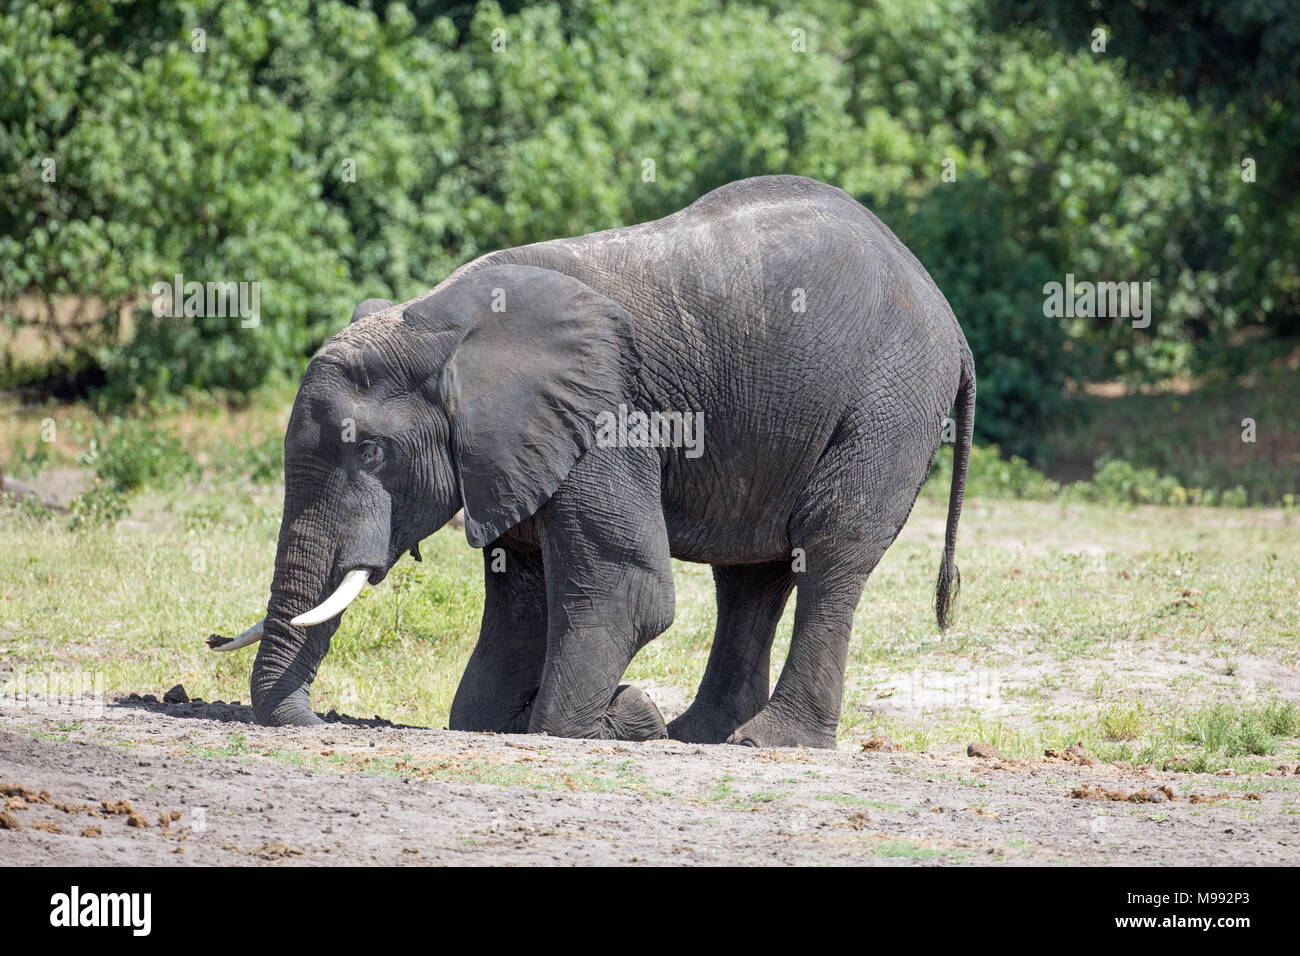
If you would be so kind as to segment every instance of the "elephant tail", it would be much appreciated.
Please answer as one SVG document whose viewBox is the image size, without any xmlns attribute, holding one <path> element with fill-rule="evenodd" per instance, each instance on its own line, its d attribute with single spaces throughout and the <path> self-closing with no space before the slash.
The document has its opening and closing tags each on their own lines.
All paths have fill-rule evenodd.
<svg viewBox="0 0 1300 956">
<path fill-rule="evenodd" d="M 973 358 L 968 350 L 963 355 L 960 385 L 955 399 L 956 421 L 956 439 L 954 447 L 952 475 L 943 554 L 938 576 L 935 607 L 938 626 L 943 629 L 950 623 L 960 588 L 960 575 L 955 560 L 956 536 L 964 495 L 973 434 L 976 385 Z"/>
</svg>

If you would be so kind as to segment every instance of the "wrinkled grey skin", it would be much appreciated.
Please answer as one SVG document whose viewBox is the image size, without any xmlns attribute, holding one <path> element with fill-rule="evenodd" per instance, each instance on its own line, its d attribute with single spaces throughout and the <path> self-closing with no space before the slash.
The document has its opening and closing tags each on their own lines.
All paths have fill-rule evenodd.
<svg viewBox="0 0 1300 956">
<path fill-rule="evenodd" d="M 257 717 L 266 724 L 314 724 L 307 692 L 339 621 L 298 629 L 289 620 L 322 601 L 352 568 L 369 568 L 371 583 L 464 505 L 467 539 L 484 550 L 486 597 L 480 636 L 451 708 L 450 728 L 639 740 L 664 736 L 664 722 L 648 697 L 618 682 L 636 651 L 668 627 L 675 613 L 670 557 L 713 565 L 719 618 L 708 666 L 693 705 L 665 730 L 678 740 L 834 747 L 852 618 L 868 575 L 904 524 L 939 445 L 943 419 L 956 402 L 957 454 L 936 605 L 941 626 L 956 590 L 955 541 L 973 420 L 975 378 L 971 354 L 949 305 L 921 265 L 874 216 L 841 190 L 801 177 L 776 176 L 733 182 L 660 221 L 491 253 L 466 265 L 430 292 L 397 308 L 374 299 L 313 358 L 304 376 L 286 436 L 286 496 L 268 614 L 251 681 Z M 645 411 L 704 412 L 704 454 L 690 459 L 683 449 L 601 447 L 594 439 L 597 416 L 622 404 Z M 789 657 L 769 698 L 769 650 L 786 600 L 798 589 Z"/>
</svg>

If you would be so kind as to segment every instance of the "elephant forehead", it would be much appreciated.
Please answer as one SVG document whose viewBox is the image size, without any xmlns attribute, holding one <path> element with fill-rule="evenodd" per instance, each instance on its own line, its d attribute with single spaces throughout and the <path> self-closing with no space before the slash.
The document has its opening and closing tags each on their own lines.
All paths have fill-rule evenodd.
<svg viewBox="0 0 1300 956">
<path fill-rule="evenodd" d="M 362 389 L 345 380 L 339 380 L 331 388 L 320 388 L 301 393 L 291 419 L 285 452 L 305 454 L 337 451 L 337 446 L 357 441 L 372 435 L 401 437 L 427 409 L 427 405 L 409 391 L 403 392 L 386 389 Z"/>
<path fill-rule="evenodd" d="M 394 380 L 396 371 L 401 364 L 397 348 L 397 339 L 381 338 L 377 340 L 347 341 L 336 337 L 322 348 L 311 361 L 304 377 L 304 383 L 319 379 L 322 385 L 331 388 L 347 386 L 364 391 L 374 388 L 383 389 Z"/>
</svg>

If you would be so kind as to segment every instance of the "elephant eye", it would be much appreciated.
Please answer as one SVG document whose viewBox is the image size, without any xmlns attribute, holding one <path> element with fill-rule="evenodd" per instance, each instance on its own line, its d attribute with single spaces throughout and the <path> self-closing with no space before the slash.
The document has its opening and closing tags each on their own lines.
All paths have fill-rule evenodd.
<svg viewBox="0 0 1300 956">
<path fill-rule="evenodd" d="M 367 470 L 374 470 L 382 464 L 384 456 L 382 445 L 378 441 L 368 440 L 359 444 L 357 452 L 360 465 Z"/>
</svg>

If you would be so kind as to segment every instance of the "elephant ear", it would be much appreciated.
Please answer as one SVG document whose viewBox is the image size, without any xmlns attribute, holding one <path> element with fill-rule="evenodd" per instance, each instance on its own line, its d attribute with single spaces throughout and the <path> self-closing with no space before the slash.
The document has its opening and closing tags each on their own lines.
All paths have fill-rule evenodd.
<svg viewBox="0 0 1300 956">
<path fill-rule="evenodd" d="M 355 322 L 364 317 L 387 309 L 395 305 L 392 301 L 381 298 L 370 298 L 360 303 L 354 311 L 350 320 L 350 324 Z"/>
<path fill-rule="evenodd" d="M 640 360 L 636 349 L 632 316 L 621 306 L 575 279 L 554 271 L 523 266 L 494 266 L 475 271 L 455 282 L 448 304 L 461 314 L 466 329 L 443 370 L 440 393 L 452 425 L 451 446 L 458 469 L 467 538 L 473 547 L 484 547 L 539 508 L 553 495 L 578 459 L 594 442 L 598 416 L 627 401 Z"/>
</svg>

